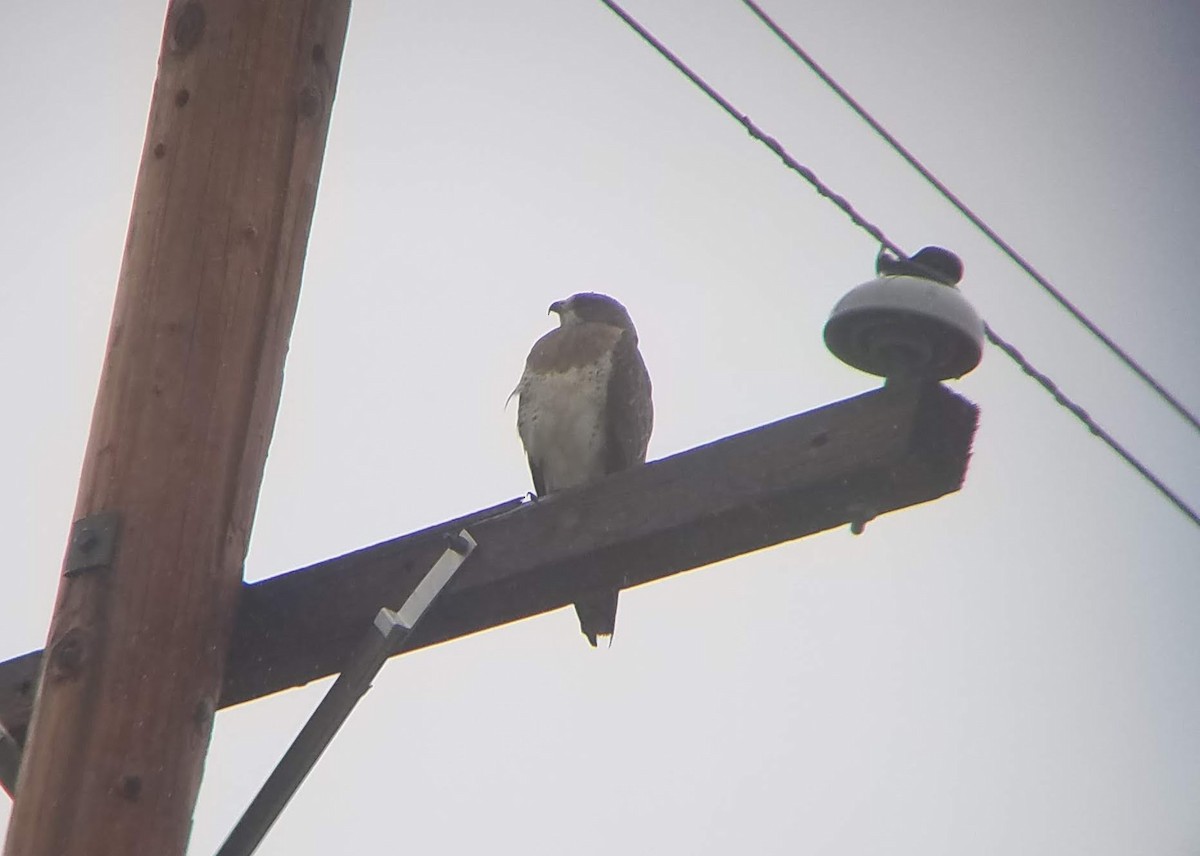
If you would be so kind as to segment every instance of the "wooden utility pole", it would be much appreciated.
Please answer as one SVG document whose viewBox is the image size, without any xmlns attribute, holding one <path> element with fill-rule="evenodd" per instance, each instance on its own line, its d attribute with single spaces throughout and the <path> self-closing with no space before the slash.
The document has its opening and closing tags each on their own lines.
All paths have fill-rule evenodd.
<svg viewBox="0 0 1200 856">
<path fill-rule="evenodd" d="M 49 636 L 5 850 L 7 856 L 73 856 L 111 854 L 183 855 L 212 725 L 268 443 L 272 433 L 349 11 L 349 0 L 176 0 L 168 13 L 108 344 L 78 495 L 76 516 Z"/>
</svg>

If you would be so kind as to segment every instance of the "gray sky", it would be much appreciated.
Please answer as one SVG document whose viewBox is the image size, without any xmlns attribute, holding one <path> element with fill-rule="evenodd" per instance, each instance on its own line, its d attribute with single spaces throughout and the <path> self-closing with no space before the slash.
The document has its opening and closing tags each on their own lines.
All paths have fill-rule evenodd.
<svg viewBox="0 0 1200 856">
<path fill-rule="evenodd" d="M 613 648 L 590 651 L 568 609 L 391 662 L 260 851 L 264 854 L 312 853 L 386 846 L 427 852 L 576 853 L 1198 854 L 1200 842 L 1200 533 L 997 351 L 955 387 L 983 409 L 971 469 L 962 493 L 873 521 L 861 538 L 837 530 L 624 593 Z M 842 293 L 871 277 L 875 246 L 594 1 L 386 3 L 360 0 L 354 9 L 280 411 L 246 573 L 258 580 L 521 494 L 531 485 L 506 398 L 553 300 L 584 289 L 609 291 L 631 309 L 655 385 L 654 458 L 868 389 L 875 383 L 827 354 L 819 332 Z M 948 0 L 812 4 L 774 0 L 766 8 L 892 131 L 1194 410 L 1200 408 L 1194 239 L 1199 229 L 1200 13 L 1190 0 L 1135 3 Z M 103 351 L 161 33 L 162 0 L 26 4 L 7 10 L 0 30 L 3 280 L 0 284 L 0 361 L 7 369 L 0 503 L 9 569 L 0 606 L 0 658 L 41 646 L 48 623 Z M 628 0 L 630 9 L 800 159 L 903 246 L 948 245 L 966 260 L 963 289 L 983 315 L 1194 505 L 1200 503 L 1200 441 L 872 135 L 734 0 Z M 324 682 L 220 714 L 196 818 L 191 853 L 212 853 L 325 690 Z"/>
</svg>

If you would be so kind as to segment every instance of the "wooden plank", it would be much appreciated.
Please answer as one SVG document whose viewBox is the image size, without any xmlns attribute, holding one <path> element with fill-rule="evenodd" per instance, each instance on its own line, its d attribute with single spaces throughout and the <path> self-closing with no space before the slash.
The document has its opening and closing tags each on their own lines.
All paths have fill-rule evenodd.
<svg viewBox="0 0 1200 856">
<path fill-rule="evenodd" d="M 630 587 L 775 544 L 937 498 L 961 487 L 976 425 L 977 408 L 942 386 L 919 389 L 882 389 L 712 443 L 605 479 L 598 484 L 530 503 L 513 502 L 248 586 L 243 593 L 220 704 L 227 707 L 336 673 L 380 605 L 394 606 L 440 552 L 443 534 L 467 525 L 480 546 L 414 636 L 415 646 L 433 644 L 561 607 L 589 588 Z M 28 679 L 36 653 L 0 665 L 0 719 L 18 730 L 28 715 L 27 698 L 18 689 Z"/>
<path fill-rule="evenodd" d="M 10 856 L 147 853 L 184 854 L 241 585 L 241 574 L 280 390 L 349 10 L 349 0 L 174 0 L 168 13 L 106 354 L 79 489 L 76 518 L 114 511 L 121 521 L 114 561 L 62 578 L 5 852 Z"/>
</svg>

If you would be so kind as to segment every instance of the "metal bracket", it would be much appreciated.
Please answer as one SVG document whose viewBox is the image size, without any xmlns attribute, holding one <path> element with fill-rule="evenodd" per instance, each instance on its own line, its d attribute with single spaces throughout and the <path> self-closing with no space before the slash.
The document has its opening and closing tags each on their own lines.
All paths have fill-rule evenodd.
<svg viewBox="0 0 1200 856">
<path fill-rule="evenodd" d="M 351 656 L 345 668 L 328 691 L 218 851 L 217 856 L 251 856 L 360 699 L 367 690 L 387 659 L 403 650 L 411 632 L 436 598 L 477 545 L 468 532 L 464 529 L 446 536 L 447 548 L 409 595 L 398 611 L 385 608 L 380 609 L 366 636 Z"/>
<path fill-rule="evenodd" d="M 63 573 L 67 576 L 73 576 L 84 571 L 109 566 L 115 558 L 120 522 L 120 514 L 114 511 L 105 511 L 95 513 L 76 521 L 72 527 Z"/>
</svg>

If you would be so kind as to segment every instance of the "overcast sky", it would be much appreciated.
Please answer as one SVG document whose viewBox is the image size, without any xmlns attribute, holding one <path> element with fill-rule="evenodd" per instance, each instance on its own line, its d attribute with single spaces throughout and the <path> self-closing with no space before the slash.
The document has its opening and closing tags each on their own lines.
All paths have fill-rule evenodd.
<svg viewBox="0 0 1200 856">
<path fill-rule="evenodd" d="M 961 493 L 875 520 L 861 537 L 833 531 L 624 593 L 613 648 L 591 651 L 569 609 L 392 660 L 259 852 L 264 854 L 374 851 L 604 854 L 1200 854 L 1200 532 L 1002 355 L 989 349 L 979 370 L 953 385 L 982 408 L 971 468 Z M 435 3 L 360 1 L 354 8 L 278 420 L 246 573 L 259 580 L 519 495 L 531 488 L 507 397 L 553 300 L 584 289 L 611 292 L 632 311 L 655 387 L 654 458 L 875 387 L 824 350 L 820 330 L 835 301 L 872 275 L 876 246 L 593 0 L 441 0 Z M 1200 409 L 1196 236 L 1200 231 L 1200 14 L 1193 0 L 764 2 L 767 9 L 936 173 L 1195 411 Z M 74 500 L 142 143 L 164 12 L 163 0 L 75 1 L 9 7 L 0 28 L 1 201 L 0 354 L 6 385 L 0 476 L 6 572 L 0 603 L 0 659 L 43 645 Z M 734 0 L 629 0 L 628 7 L 739 106 L 904 247 L 941 243 L 965 258 L 964 292 L 985 317 L 1195 506 L 1200 503 L 1200 440 L 903 164 Z M 212 854 L 324 691 L 324 682 L 219 714 L 189 852 Z"/>
</svg>

